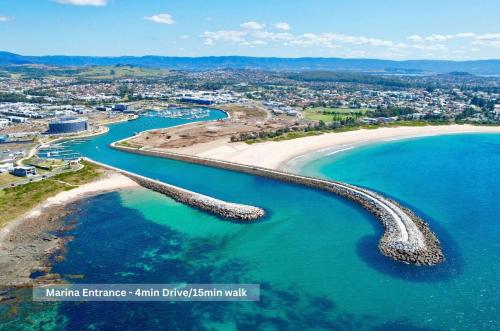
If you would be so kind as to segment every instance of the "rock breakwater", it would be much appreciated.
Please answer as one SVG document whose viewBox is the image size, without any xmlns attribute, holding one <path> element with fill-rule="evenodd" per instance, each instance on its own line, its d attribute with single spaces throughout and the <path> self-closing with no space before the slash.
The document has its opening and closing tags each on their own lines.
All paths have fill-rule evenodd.
<svg viewBox="0 0 500 331">
<path fill-rule="evenodd" d="M 86 158 L 86 160 L 105 168 L 119 172 L 133 180 L 144 187 L 171 197 L 175 200 L 185 204 L 220 216 L 227 219 L 239 221 L 254 221 L 266 215 L 263 209 L 252 206 L 228 202 L 187 190 L 168 184 L 133 173 L 103 164 Z"/>
<path fill-rule="evenodd" d="M 242 172 L 323 190 L 341 196 L 357 203 L 375 216 L 383 226 L 384 233 L 379 242 L 379 248 L 382 254 L 404 263 L 418 265 L 433 265 L 443 262 L 444 258 L 439 241 L 435 235 L 430 229 L 428 224 L 412 212 L 395 201 L 384 197 L 380 194 L 360 187 L 336 181 L 327 180 L 304 176 L 271 169 L 187 155 L 151 149 L 136 149 L 112 144 L 112 148 L 139 154 L 161 157 Z"/>
</svg>

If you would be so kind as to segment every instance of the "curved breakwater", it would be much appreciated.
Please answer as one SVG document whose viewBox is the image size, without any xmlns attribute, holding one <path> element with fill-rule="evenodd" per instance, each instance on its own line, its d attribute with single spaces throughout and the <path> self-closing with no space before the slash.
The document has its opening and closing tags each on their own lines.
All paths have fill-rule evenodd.
<svg viewBox="0 0 500 331">
<path fill-rule="evenodd" d="M 434 265 L 444 261 L 444 256 L 441 250 L 440 242 L 425 222 L 410 210 L 400 205 L 396 202 L 372 191 L 352 185 L 340 182 L 321 179 L 310 177 L 264 168 L 224 161 L 150 149 L 136 149 L 118 145 L 114 143 L 110 147 L 123 151 L 146 155 L 166 158 L 226 169 L 270 178 L 323 190 L 341 196 L 357 203 L 374 215 L 382 224 L 384 228 L 384 233 L 379 242 L 379 250 L 385 255 L 403 263 L 419 265 Z"/>
<path fill-rule="evenodd" d="M 229 219 L 239 221 L 252 221 L 263 217 L 265 213 L 263 209 L 252 206 L 228 202 L 211 197 L 184 189 L 152 179 L 130 172 L 101 163 L 88 158 L 83 158 L 87 161 L 108 169 L 119 172 L 133 180 L 142 186 L 170 197 L 177 201 L 185 204 L 220 216 Z"/>
</svg>

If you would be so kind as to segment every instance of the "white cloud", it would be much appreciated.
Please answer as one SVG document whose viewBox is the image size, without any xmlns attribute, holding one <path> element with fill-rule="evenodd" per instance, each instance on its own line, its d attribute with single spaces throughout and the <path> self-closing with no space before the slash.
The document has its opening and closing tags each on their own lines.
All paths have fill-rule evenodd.
<svg viewBox="0 0 500 331">
<path fill-rule="evenodd" d="M 477 45 L 481 45 L 489 47 L 498 48 L 500 48 L 500 33 L 486 33 L 488 34 L 478 35 L 476 36 L 474 42 L 473 40 L 472 44 Z"/>
<path fill-rule="evenodd" d="M 289 41 L 293 39 L 294 37 L 291 33 L 279 32 L 279 33 L 267 31 L 255 31 L 250 35 L 255 38 L 265 40 L 276 42 L 283 41 Z"/>
<path fill-rule="evenodd" d="M 205 46 L 209 46 L 210 47 L 215 45 L 215 43 L 213 39 L 208 38 L 204 40 L 204 44 Z"/>
<path fill-rule="evenodd" d="M 456 36 L 458 38 L 471 38 L 475 37 L 475 34 L 470 32 L 465 32 L 467 33 L 457 33 Z"/>
<path fill-rule="evenodd" d="M 175 23 L 175 22 L 170 14 L 165 13 L 161 13 L 163 14 L 160 14 L 144 17 L 145 20 L 148 20 L 156 23 L 170 25 Z"/>
<path fill-rule="evenodd" d="M 279 22 L 274 25 L 276 29 L 286 31 L 291 30 L 291 26 L 288 23 L 284 22 Z"/>
<path fill-rule="evenodd" d="M 180 35 L 179 38 L 182 39 L 189 39 L 192 38 L 188 35 Z"/>
<path fill-rule="evenodd" d="M 264 28 L 265 26 L 265 24 L 262 24 L 254 21 L 251 21 L 243 23 L 239 26 L 245 29 L 254 30 L 260 30 Z"/>
<path fill-rule="evenodd" d="M 413 35 L 406 38 L 407 39 L 414 42 L 421 42 L 425 39 L 424 38 L 418 35 Z"/>
<path fill-rule="evenodd" d="M 470 32 L 463 32 L 465 33 L 447 34 L 446 35 L 440 34 L 431 34 L 433 35 L 423 37 L 419 35 L 413 35 L 406 38 L 407 39 L 414 42 L 421 42 L 425 41 L 432 42 L 442 42 L 452 40 L 459 38 L 471 38 L 475 37 L 475 34 Z"/>
<path fill-rule="evenodd" d="M 427 41 L 441 41 L 439 42 L 450 40 L 456 38 L 456 36 L 451 34 L 445 35 L 438 34 L 434 34 L 430 36 L 423 38 Z"/>
<path fill-rule="evenodd" d="M 441 44 L 414 44 L 410 45 L 408 44 L 400 43 L 396 45 L 401 49 L 413 49 L 429 51 L 443 51 L 448 49 L 445 45 Z"/>
<path fill-rule="evenodd" d="M 478 35 L 478 34 L 471 32 L 460 32 L 462 33 L 450 34 L 434 34 L 427 36 L 412 35 L 406 38 L 414 43 L 405 47 L 410 48 L 433 51 L 450 49 L 441 43 L 453 42 L 457 42 L 459 40 L 469 40 L 469 46 L 475 46 L 473 51 L 478 51 L 477 46 L 484 46 L 494 48 L 500 48 L 500 33 L 490 33 Z M 438 42 L 438 44 L 434 43 Z"/>
<path fill-rule="evenodd" d="M 479 35 L 475 38 L 478 40 L 499 40 L 500 38 L 500 33 L 489 33 L 487 34 Z"/>
<path fill-rule="evenodd" d="M 7 22 L 12 20 L 12 18 L 5 16 L 0 15 L 0 22 Z"/>
<path fill-rule="evenodd" d="M 292 36 L 288 44 L 302 46 L 317 46 L 331 48 L 336 48 L 340 46 L 337 44 L 369 45 L 376 47 L 390 47 L 394 46 L 394 42 L 387 40 L 385 40 L 374 38 L 352 36 L 343 34 L 331 33 L 322 33 L 318 34 L 312 33 L 306 33 L 304 34 Z"/>
<path fill-rule="evenodd" d="M 107 0 L 54 0 L 57 2 L 61 4 L 75 5 L 78 6 L 106 6 L 107 4 Z"/>
<path fill-rule="evenodd" d="M 468 53 L 459 50 L 469 50 L 473 52 L 482 51 L 478 48 L 482 46 L 493 48 L 500 48 L 500 33 L 491 33 L 480 35 L 470 32 L 465 32 L 450 34 L 440 34 L 422 35 L 416 34 L 405 37 L 408 42 L 363 36 L 357 36 L 331 32 L 315 33 L 305 33 L 297 34 L 284 29 L 284 24 L 280 30 L 275 23 L 268 26 L 264 23 L 252 22 L 242 23 L 240 29 L 230 30 L 208 31 L 201 35 L 206 46 L 213 46 L 220 43 L 231 44 L 237 46 L 253 48 L 262 47 L 288 47 L 299 53 L 299 49 L 307 49 L 314 54 L 326 53 L 338 56 L 349 56 L 355 54 L 365 57 L 396 58 L 451 58 L 456 55 L 464 56 Z"/>
<path fill-rule="evenodd" d="M 201 35 L 205 40 L 205 44 L 207 44 L 207 39 L 208 41 L 209 39 L 208 43 L 211 45 L 210 46 L 214 44 L 216 40 L 217 41 L 236 42 L 240 43 L 246 41 L 244 37 L 248 34 L 244 31 L 226 30 L 219 30 L 221 31 L 209 32 L 205 32 Z"/>
<path fill-rule="evenodd" d="M 252 47 L 261 45 L 265 45 L 269 44 L 265 41 L 261 40 L 256 40 L 252 41 L 246 41 L 239 43 L 239 45 L 244 46 L 250 46 Z"/>
<path fill-rule="evenodd" d="M 341 44 L 364 45 L 369 45 L 375 47 L 396 47 L 395 43 L 389 40 L 377 39 L 378 38 L 359 37 L 333 33 L 308 33 L 297 35 L 287 32 L 277 32 L 262 30 L 221 30 L 213 32 L 209 31 L 202 34 L 206 44 L 212 46 L 215 42 L 220 41 L 235 43 L 242 45 L 266 45 L 270 43 L 276 43 L 288 46 L 311 47 L 339 48 Z"/>
</svg>

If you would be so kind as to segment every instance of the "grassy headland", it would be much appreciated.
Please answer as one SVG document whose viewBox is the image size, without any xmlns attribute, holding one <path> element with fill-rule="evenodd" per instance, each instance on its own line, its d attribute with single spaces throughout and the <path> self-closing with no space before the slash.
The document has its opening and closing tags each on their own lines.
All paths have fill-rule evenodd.
<svg viewBox="0 0 500 331">
<path fill-rule="evenodd" d="M 63 173 L 47 179 L 22 185 L 15 187 L 5 189 L 0 191 L 0 227 L 2 227 L 10 221 L 23 214 L 44 200 L 55 195 L 60 192 L 70 190 L 81 185 L 92 181 L 96 179 L 102 174 L 102 170 L 96 165 L 83 161 L 84 167 L 78 171 Z"/>
</svg>

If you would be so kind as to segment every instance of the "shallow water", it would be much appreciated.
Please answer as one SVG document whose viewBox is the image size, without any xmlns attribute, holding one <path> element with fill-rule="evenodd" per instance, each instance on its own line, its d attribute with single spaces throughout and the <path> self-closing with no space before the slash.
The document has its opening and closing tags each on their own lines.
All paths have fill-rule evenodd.
<svg viewBox="0 0 500 331">
<path fill-rule="evenodd" d="M 428 221 L 441 239 L 448 261 L 437 267 L 413 267 L 400 264 L 379 255 L 376 242 L 381 233 L 377 220 L 354 204 L 328 194 L 297 186 L 228 171 L 110 150 L 107 145 L 136 131 L 178 124 L 180 120 L 142 118 L 133 122 L 113 125 L 108 135 L 93 138 L 90 142 L 73 146 L 78 152 L 102 162 L 220 198 L 264 207 L 268 214 L 262 222 L 251 224 L 231 223 L 180 204 L 159 194 L 142 189 L 106 194 L 81 202 L 78 212 L 67 217 L 80 223 L 72 232 L 76 239 L 69 243 L 66 260 L 54 266 L 54 271 L 63 274 L 83 274 L 84 278 L 70 281 L 86 283 L 128 282 L 133 283 L 222 283 L 239 282 L 261 283 L 263 294 L 259 303 L 69 303 L 40 306 L 24 300 L 8 326 L 9 330 L 46 325 L 48 329 L 144 330 L 181 329 L 203 329 L 232 330 L 237 329 L 302 330 L 306 329 L 363 330 L 498 330 L 500 251 L 498 240 L 500 207 L 496 201 L 500 193 L 500 135 L 467 135 L 428 138 L 379 144 L 332 155 L 312 162 L 303 169 L 304 173 L 347 181 L 380 191 L 410 206 Z M 4 322 L 9 305 L 0 307 Z M 214 111 L 212 115 L 215 119 L 223 114 Z"/>
</svg>

